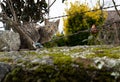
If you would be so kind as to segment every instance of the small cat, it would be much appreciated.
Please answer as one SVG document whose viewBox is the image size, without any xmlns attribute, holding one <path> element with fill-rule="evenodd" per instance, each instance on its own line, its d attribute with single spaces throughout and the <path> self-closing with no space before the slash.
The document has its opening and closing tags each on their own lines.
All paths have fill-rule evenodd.
<svg viewBox="0 0 120 82">
<path fill-rule="evenodd" d="M 40 37 L 41 38 L 37 41 L 42 44 L 51 40 L 54 35 L 58 30 L 59 21 L 61 20 L 58 20 L 54 22 L 53 21 L 51 22 L 46 19 L 45 22 L 45 26 L 38 26 L 40 27 L 36 26 L 36 27 L 38 30 Z"/>
<path fill-rule="evenodd" d="M 59 20 L 58 20 L 54 22 L 53 21 L 51 22 L 46 19 L 45 21 L 45 25 L 43 26 L 41 26 L 35 23 L 28 23 L 23 25 L 23 27 L 21 27 L 26 34 L 35 42 L 35 44 L 36 46 L 39 42 L 40 45 L 38 46 L 43 46 L 40 44 L 44 44 L 46 42 L 50 41 L 54 35 L 58 30 Z M 27 43 L 25 38 L 21 37 L 21 50 L 23 48 L 24 49 L 28 48 Z"/>
</svg>

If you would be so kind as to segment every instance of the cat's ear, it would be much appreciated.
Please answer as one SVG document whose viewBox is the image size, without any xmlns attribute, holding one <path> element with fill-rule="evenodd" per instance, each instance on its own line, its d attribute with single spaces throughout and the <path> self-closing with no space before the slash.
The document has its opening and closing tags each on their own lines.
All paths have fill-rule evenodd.
<svg viewBox="0 0 120 82">
<path fill-rule="evenodd" d="M 48 19 L 45 19 L 45 25 L 47 25 L 48 21 L 49 23 Z"/>
<path fill-rule="evenodd" d="M 59 19 L 55 22 L 57 25 L 58 27 L 60 20 L 61 19 Z"/>
</svg>

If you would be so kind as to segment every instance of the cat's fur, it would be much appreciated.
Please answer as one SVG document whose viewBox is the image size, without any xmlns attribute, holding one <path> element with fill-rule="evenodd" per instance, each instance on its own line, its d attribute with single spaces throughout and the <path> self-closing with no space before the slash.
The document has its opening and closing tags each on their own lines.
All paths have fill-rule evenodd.
<svg viewBox="0 0 120 82">
<path fill-rule="evenodd" d="M 54 35 L 58 30 L 59 20 L 58 20 L 54 22 L 53 21 L 51 22 L 47 20 L 45 20 L 45 26 L 35 27 L 37 28 L 40 35 L 40 38 L 38 42 L 42 44 L 51 40 Z"/>
<path fill-rule="evenodd" d="M 41 26 L 35 23 L 32 23 L 24 24 L 23 27 L 20 27 L 24 30 L 22 31 L 25 31 L 28 36 L 36 43 L 37 42 L 41 44 L 42 44 L 51 40 L 53 36 L 58 30 L 59 20 L 58 20 L 54 22 L 53 21 L 51 22 L 47 20 L 45 20 L 45 25 L 43 26 Z M 25 40 L 27 40 L 25 38 L 21 38 L 21 48 L 26 49 L 27 47 L 28 49 L 27 44 Z"/>
</svg>

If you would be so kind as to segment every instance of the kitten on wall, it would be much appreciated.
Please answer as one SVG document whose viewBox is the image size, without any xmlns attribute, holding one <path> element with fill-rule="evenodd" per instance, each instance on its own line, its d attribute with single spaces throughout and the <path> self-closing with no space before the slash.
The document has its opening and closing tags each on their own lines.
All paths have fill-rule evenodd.
<svg viewBox="0 0 120 82">
<path fill-rule="evenodd" d="M 50 41 L 54 35 L 58 30 L 59 20 L 54 21 L 56 22 L 52 21 L 45 20 L 45 25 L 43 26 L 41 26 L 35 23 L 28 23 L 23 25 L 22 29 L 25 30 L 26 34 L 33 40 L 35 44 L 33 45 L 36 45 L 36 42 L 39 46 L 43 46 L 40 44 L 44 44 L 46 42 Z M 24 49 L 29 48 L 26 46 L 28 46 L 25 40 L 25 38 L 21 38 L 21 47 L 19 48 Z"/>
<path fill-rule="evenodd" d="M 51 21 L 45 20 L 45 26 L 43 26 L 37 27 L 38 31 L 40 35 L 40 39 L 37 41 L 42 44 L 51 40 L 54 35 L 58 30 L 59 21 L 61 20 L 56 20 L 55 22 Z"/>
</svg>

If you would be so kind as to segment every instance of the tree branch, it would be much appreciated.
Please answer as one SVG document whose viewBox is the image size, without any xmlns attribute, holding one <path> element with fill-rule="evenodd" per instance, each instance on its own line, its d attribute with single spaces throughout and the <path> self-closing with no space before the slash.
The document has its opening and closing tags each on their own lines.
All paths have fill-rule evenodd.
<svg viewBox="0 0 120 82">
<path fill-rule="evenodd" d="M 26 31 L 25 33 L 24 28 L 23 30 L 21 24 L 20 24 L 17 22 L 10 19 L 12 18 L 6 17 L 5 16 L 4 20 L 0 20 L 1 21 L 5 21 L 10 27 L 11 25 L 11 28 L 17 31 L 21 36 L 25 38 L 27 43 L 28 43 L 29 47 L 29 49 L 35 49 L 37 48 L 32 45 L 35 43 L 28 35 L 27 33 L 26 35 Z M 4 15 L 3 16 L 4 18 Z"/>
<path fill-rule="evenodd" d="M 54 0 L 52 4 L 48 7 L 48 11 L 52 5 L 57 1 L 55 0 Z"/>
<path fill-rule="evenodd" d="M 0 2 L 0 5 L 2 9 L 2 13 L 0 13 L 0 17 L 2 17 L 3 18 L 4 16 L 7 17 L 7 15 L 2 5 L 2 2 Z M 3 16 L 3 15 L 5 15 Z M 4 14 L 3 14 L 4 13 Z"/>
<path fill-rule="evenodd" d="M 16 23 L 17 21 L 17 19 L 16 14 L 13 7 L 12 2 L 13 1 L 9 0 L 7 2 L 9 6 L 11 13 L 13 14 L 13 18 Z"/>
<path fill-rule="evenodd" d="M 120 18 L 120 14 L 116 6 L 116 4 L 114 0 L 112 0 L 113 3 L 116 11 Z"/>
</svg>

